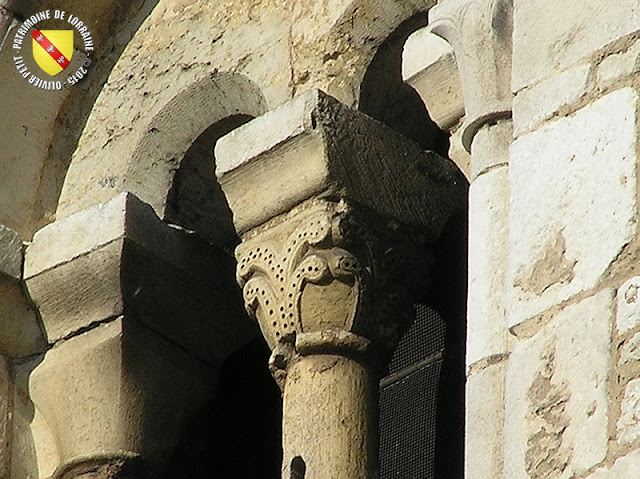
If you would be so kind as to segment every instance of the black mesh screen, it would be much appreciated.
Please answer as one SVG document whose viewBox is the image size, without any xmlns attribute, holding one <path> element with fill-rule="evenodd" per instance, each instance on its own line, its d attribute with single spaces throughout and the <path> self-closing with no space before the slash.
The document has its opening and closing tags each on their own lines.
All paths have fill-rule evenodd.
<svg viewBox="0 0 640 479">
<path fill-rule="evenodd" d="M 433 479 L 436 435 L 436 414 L 440 374 L 445 340 L 445 324 L 439 314 L 427 306 L 416 305 L 416 321 L 403 337 L 394 355 L 389 368 L 389 375 L 381 381 L 380 400 L 380 447 L 381 479 Z"/>
</svg>

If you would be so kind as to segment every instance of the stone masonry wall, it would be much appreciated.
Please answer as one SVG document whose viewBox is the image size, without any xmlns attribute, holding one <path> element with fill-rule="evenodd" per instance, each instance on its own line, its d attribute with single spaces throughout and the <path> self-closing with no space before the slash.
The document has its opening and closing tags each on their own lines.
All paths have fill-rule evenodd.
<svg viewBox="0 0 640 479">
<path fill-rule="evenodd" d="M 591 0 L 569 6 L 569 2 L 515 0 L 513 46 L 513 139 L 507 158 L 496 159 L 472 178 L 470 197 L 470 286 L 469 301 L 467 411 L 467 479 L 506 477 L 511 479 L 608 478 L 637 477 L 640 473 L 640 353 L 640 313 L 638 255 L 638 93 L 640 86 L 640 5 L 632 0 L 609 2 Z M 482 129 L 475 138 L 474 149 L 483 141 Z M 485 160 L 474 156 L 472 164 Z"/>
</svg>

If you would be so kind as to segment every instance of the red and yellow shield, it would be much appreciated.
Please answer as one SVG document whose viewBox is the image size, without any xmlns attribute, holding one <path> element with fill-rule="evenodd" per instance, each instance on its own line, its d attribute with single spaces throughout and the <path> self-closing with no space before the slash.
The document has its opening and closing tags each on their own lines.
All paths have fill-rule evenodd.
<svg viewBox="0 0 640 479">
<path fill-rule="evenodd" d="M 33 29 L 33 55 L 34 59 L 40 68 L 46 73 L 51 76 L 55 76 L 62 71 L 68 66 L 73 54 L 74 34 L 74 30 L 37 30 Z"/>
</svg>

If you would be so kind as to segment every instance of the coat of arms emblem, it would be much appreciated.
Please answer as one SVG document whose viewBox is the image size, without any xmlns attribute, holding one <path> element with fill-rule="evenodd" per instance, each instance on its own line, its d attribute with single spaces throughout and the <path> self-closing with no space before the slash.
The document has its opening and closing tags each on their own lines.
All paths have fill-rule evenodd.
<svg viewBox="0 0 640 479">
<path fill-rule="evenodd" d="M 73 54 L 74 34 L 74 30 L 39 30 L 33 29 L 33 57 L 38 66 L 46 73 L 51 76 L 55 76 L 62 71 L 68 66 Z"/>
</svg>

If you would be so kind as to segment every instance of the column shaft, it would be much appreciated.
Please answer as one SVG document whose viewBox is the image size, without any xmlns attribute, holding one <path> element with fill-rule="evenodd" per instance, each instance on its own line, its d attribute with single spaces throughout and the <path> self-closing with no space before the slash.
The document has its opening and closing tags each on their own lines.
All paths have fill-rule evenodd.
<svg viewBox="0 0 640 479">
<path fill-rule="evenodd" d="M 283 479 L 367 479 L 377 477 L 378 465 L 378 411 L 377 396 L 378 382 L 376 373 L 363 363 L 340 355 L 321 354 L 303 357 L 289 368 L 284 392 L 283 417 Z"/>
</svg>

